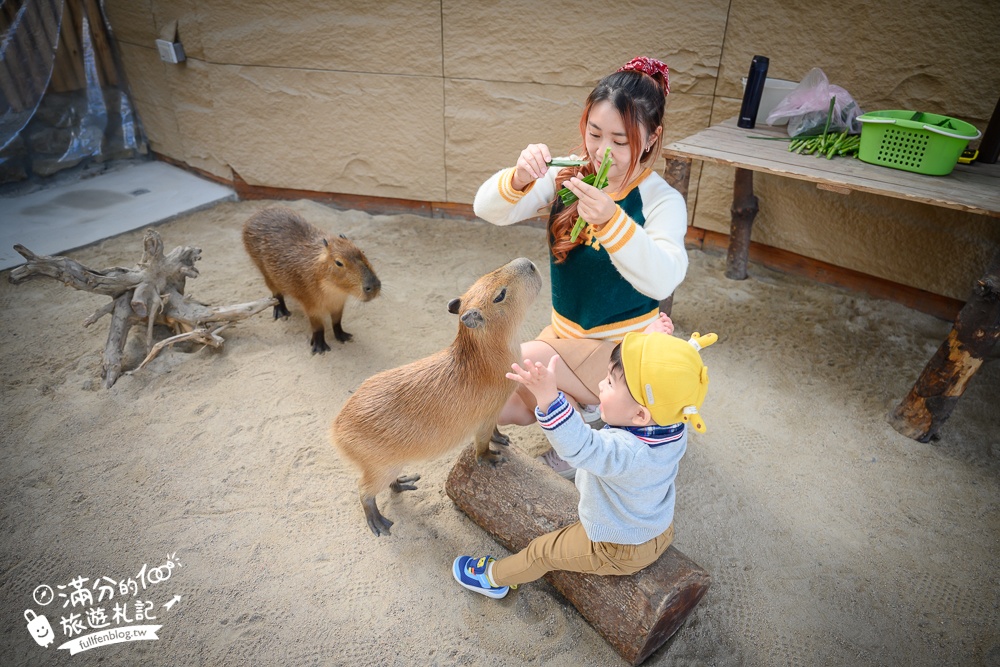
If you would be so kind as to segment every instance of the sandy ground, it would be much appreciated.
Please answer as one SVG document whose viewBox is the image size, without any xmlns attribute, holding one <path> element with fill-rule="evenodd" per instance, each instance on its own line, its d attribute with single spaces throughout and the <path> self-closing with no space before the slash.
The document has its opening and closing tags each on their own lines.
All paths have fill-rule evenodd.
<svg viewBox="0 0 1000 667">
<path fill-rule="evenodd" d="M 450 575 L 457 554 L 505 554 L 444 492 L 444 482 L 458 451 L 422 465 L 418 491 L 379 498 L 383 512 L 396 522 L 391 537 L 377 539 L 367 530 L 355 488 L 356 474 L 329 445 L 328 426 L 347 397 L 367 376 L 436 351 L 451 342 L 458 324 L 445 305 L 486 272 L 519 255 L 545 266 L 543 232 L 537 228 L 334 211 L 313 202 L 292 203 L 318 226 L 346 234 L 365 249 L 385 285 L 383 296 L 367 304 L 349 303 L 344 325 L 356 338 L 321 357 L 309 354 L 307 322 L 295 303 L 291 320 L 276 322 L 265 312 L 227 331 L 223 350 L 169 351 L 106 391 L 98 380 L 108 320 L 84 329 L 81 322 L 108 300 L 43 279 L 16 286 L 0 281 L 2 464 L 0 468 L 0 665 L 619 665 L 622 659 L 547 583 L 527 584 L 499 602 L 460 589 Z M 999 567 L 1000 367 L 995 358 L 982 367 L 935 444 L 919 444 L 896 433 L 885 420 L 949 330 L 949 324 L 903 307 L 752 267 L 750 280 L 735 283 L 722 277 L 724 257 L 691 250 L 691 270 L 677 294 L 673 313 L 678 333 L 716 331 L 721 341 L 704 353 L 713 380 L 703 412 L 709 432 L 693 436 L 678 479 L 676 547 L 712 574 L 712 588 L 673 639 L 645 663 L 653 665 L 1000 665 Z M 220 306 L 268 296 L 240 243 L 240 225 L 262 202 L 226 203 L 159 226 L 165 245 L 202 247 L 201 276 L 188 282 L 188 294 Z M 122 609 L 132 624 L 159 625 L 158 639 L 98 646 L 72 656 L 56 647 L 97 627 L 123 628 Z M 141 229 L 69 254 L 92 268 L 135 265 L 141 250 Z M 25 610 L 48 618 L 56 641 L 43 649 L 26 630 Z M 543 327 L 549 312 L 547 283 L 524 324 L 526 337 Z M 510 429 L 516 445 L 537 454 L 545 439 L 535 426 Z M 132 366 L 143 356 L 139 335 L 127 348 Z M 54 600 L 37 602 L 47 585 Z"/>
</svg>

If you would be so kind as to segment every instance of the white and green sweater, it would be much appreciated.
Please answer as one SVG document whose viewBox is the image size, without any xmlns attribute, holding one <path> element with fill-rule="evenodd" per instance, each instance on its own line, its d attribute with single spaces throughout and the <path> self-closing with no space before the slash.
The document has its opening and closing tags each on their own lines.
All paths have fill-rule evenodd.
<svg viewBox="0 0 1000 667">
<path fill-rule="evenodd" d="M 551 325 L 561 338 L 591 338 L 619 341 L 630 331 L 640 331 L 657 318 L 660 301 L 673 293 L 685 276 L 688 263 L 684 240 L 687 224 L 687 210 L 683 197 L 652 170 L 646 169 L 623 192 L 609 193 L 619 206 L 610 221 L 598 231 L 588 225 L 581 237 L 587 241 L 570 252 L 563 264 L 556 264 L 550 255 L 550 273 L 553 308 Z M 557 189 L 555 179 L 560 169 L 554 167 L 523 191 L 514 190 L 511 184 L 514 168 L 498 171 L 479 188 L 474 201 L 476 215 L 496 225 L 508 225 L 537 216 L 553 201 Z"/>
</svg>

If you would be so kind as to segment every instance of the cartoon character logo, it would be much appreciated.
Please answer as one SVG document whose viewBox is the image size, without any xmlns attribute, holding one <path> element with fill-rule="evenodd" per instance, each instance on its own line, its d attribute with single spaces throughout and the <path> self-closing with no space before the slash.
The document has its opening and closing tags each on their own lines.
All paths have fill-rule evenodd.
<svg viewBox="0 0 1000 667">
<path fill-rule="evenodd" d="M 42 584 L 36 588 L 33 594 L 34 599 L 37 604 L 41 606 L 45 606 L 54 600 L 54 595 L 53 590 L 47 585 Z"/>
<path fill-rule="evenodd" d="M 28 609 L 24 611 L 24 616 L 28 623 L 27 627 L 29 632 L 39 646 L 46 647 L 54 641 L 54 633 L 47 619 L 44 615 L 38 617 L 33 610 Z"/>
</svg>

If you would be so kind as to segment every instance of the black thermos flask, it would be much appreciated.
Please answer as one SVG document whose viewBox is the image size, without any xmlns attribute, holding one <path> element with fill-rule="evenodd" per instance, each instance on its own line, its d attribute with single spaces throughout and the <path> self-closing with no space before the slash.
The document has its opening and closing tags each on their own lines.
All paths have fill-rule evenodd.
<svg viewBox="0 0 1000 667">
<path fill-rule="evenodd" d="M 991 164 L 996 163 L 1000 154 L 1000 99 L 997 104 L 978 148 L 979 153 L 976 161 Z"/>
<path fill-rule="evenodd" d="M 767 57 L 756 55 L 752 58 L 737 125 L 743 128 L 754 128 L 768 69 L 769 61 Z"/>
</svg>

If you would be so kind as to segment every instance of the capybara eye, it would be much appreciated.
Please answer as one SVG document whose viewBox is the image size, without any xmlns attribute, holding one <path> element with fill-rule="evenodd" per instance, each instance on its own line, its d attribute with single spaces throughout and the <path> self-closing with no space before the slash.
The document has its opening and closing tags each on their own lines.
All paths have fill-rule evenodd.
<svg viewBox="0 0 1000 667">
<path fill-rule="evenodd" d="M 335 264 L 339 267 L 343 267 L 344 266 L 343 262 L 339 260 L 335 260 Z"/>
<path fill-rule="evenodd" d="M 500 290 L 499 294 L 495 297 L 493 301 L 494 303 L 498 303 L 504 300 L 506 295 L 506 288 L 504 288 Z"/>
</svg>

